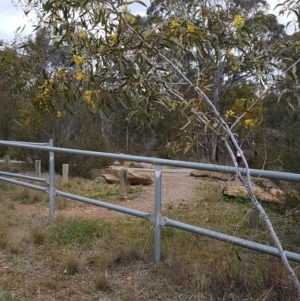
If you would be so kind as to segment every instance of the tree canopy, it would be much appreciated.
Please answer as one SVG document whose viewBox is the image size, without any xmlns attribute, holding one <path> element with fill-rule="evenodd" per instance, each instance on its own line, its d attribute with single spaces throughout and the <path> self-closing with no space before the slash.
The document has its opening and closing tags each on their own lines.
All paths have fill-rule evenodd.
<svg viewBox="0 0 300 301">
<path fill-rule="evenodd" d="M 216 125 L 213 115 L 201 96 L 194 91 L 194 87 L 198 87 L 212 102 L 225 118 L 227 111 L 236 113 L 231 106 L 237 101 L 245 100 L 238 111 L 241 115 L 250 109 L 255 100 L 255 95 L 240 95 L 238 99 L 229 99 L 231 89 L 247 82 L 258 91 L 260 85 L 265 86 L 272 81 L 277 67 L 284 59 L 280 54 L 286 46 L 280 42 L 286 34 L 274 15 L 269 14 L 267 10 L 268 6 L 266 1 L 161 1 L 153 1 L 148 9 L 148 17 L 135 16 L 130 11 L 130 3 L 122 1 L 63 1 L 19 0 L 26 14 L 36 13 L 38 20 L 36 27 L 37 31 L 37 44 L 28 43 L 25 48 L 34 60 L 33 68 L 39 72 L 34 77 L 35 84 L 30 86 L 36 91 L 34 103 L 36 110 L 52 112 L 58 115 L 81 99 L 93 111 L 107 111 L 121 104 L 128 112 L 127 119 L 137 118 L 141 124 L 156 124 L 165 118 L 166 110 L 180 110 L 185 117 L 185 123 L 180 126 L 189 132 L 206 133 L 214 137 L 205 152 L 208 159 L 214 162 L 218 136 L 222 134 L 222 129 Z M 203 139 L 196 141 L 190 136 L 184 144 L 173 145 L 174 151 L 187 150 L 196 144 L 203 145 Z M 50 52 L 57 48 L 54 62 L 43 63 L 49 54 L 40 51 L 46 41 L 51 44 Z M 250 128 L 260 122 L 261 116 L 253 113 L 252 118 L 243 118 L 244 128 Z M 62 110 L 55 105 L 56 99 L 65 99 Z M 58 53 L 62 49 L 68 49 L 63 55 Z M 231 113 L 231 119 L 238 116 Z M 135 1 L 142 6 L 143 2 Z M 182 75 L 189 81 L 185 81 Z"/>
</svg>

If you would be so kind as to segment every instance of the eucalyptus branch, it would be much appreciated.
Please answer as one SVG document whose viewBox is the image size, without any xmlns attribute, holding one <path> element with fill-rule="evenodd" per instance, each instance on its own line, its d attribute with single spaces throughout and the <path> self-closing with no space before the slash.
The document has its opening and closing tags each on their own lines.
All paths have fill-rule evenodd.
<svg viewBox="0 0 300 301">
<path fill-rule="evenodd" d="M 233 162 L 235 167 L 237 176 L 246 189 L 252 203 L 258 211 L 263 219 L 272 238 L 275 245 L 279 252 L 282 261 L 284 266 L 292 280 L 297 291 L 298 297 L 300 301 L 300 283 L 294 271 L 290 265 L 280 241 L 277 235 L 269 218 L 264 209 L 258 201 L 253 191 L 251 181 L 249 166 L 247 161 L 245 157 L 242 152 L 241 148 L 237 142 L 231 130 L 227 124 L 224 120 L 215 106 L 203 91 L 198 87 L 194 86 L 194 90 L 200 95 L 202 96 L 206 103 L 211 109 L 214 114 L 220 125 L 226 132 L 228 136 L 233 144 L 235 148 L 240 154 L 246 170 L 246 180 L 242 177 L 236 161 L 235 155 L 229 145 L 227 139 L 224 139 L 224 143 Z M 173 69 L 191 86 L 193 86 L 192 83 L 174 63 L 160 53 L 159 56 L 170 64 Z M 269 86 L 262 94 L 255 102 L 256 103 L 266 95 L 270 88 Z"/>
</svg>

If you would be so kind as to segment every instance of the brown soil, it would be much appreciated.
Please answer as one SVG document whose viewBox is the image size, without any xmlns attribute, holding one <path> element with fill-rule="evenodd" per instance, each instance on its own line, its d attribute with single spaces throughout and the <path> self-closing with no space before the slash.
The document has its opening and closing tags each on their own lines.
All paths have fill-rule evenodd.
<svg viewBox="0 0 300 301">
<path fill-rule="evenodd" d="M 161 202 L 162 206 L 162 210 L 170 206 L 177 206 L 182 203 L 191 202 L 195 200 L 196 194 L 195 188 L 202 181 L 198 178 L 190 177 L 189 173 L 172 173 L 164 172 L 162 178 L 162 197 Z M 125 197 L 123 201 L 108 201 L 111 203 L 145 212 L 154 212 L 155 196 L 155 185 L 154 183 L 148 186 L 142 186 L 142 191 L 135 196 Z M 95 206 L 82 203 L 80 207 L 76 206 L 63 210 L 57 210 L 56 213 L 59 217 L 61 215 L 75 217 L 80 216 L 90 218 L 99 218 L 103 217 L 109 219 L 122 217 L 126 217 L 125 214 Z M 149 176 L 153 176 L 153 172 L 148 172 Z"/>
</svg>

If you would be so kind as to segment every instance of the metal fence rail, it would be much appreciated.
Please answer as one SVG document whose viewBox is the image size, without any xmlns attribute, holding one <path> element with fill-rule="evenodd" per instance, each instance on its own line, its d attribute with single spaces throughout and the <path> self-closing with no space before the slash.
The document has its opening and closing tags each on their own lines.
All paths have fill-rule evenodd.
<svg viewBox="0 0 300 301">
<path fill-rule="evenodd" d="M 254 250 L 274 256 L 281 257 L 276 248 L 246 240 L 202 228 L 170 219 L 161 215 L 161 195 L 162 165 L 194 169 L 235 174 L 235 168 L 226 166 L 164 159 L 107 153 L 73 149 L 53 147 L 53 141 L 51 140 L 47 143 L 39 143 L 8 141 L 0 140 L 0 145 L 14 147 L 33 149 L 45 151 L 49 152 L 49 177 L 46 179 L 4 172 L 0 172 L 0 181 L 4 181 L 10 183 L 45 192 L 49 194 L 49 214 L 50 218 L 54 218 L 54 209 L 55 195 L 82 202 L 142 218 L 154 223 L 154 258 L 155 262 L 160 262 L 161 244 L 161 226 L 168 226 L 227 242 L 246 248 Z M 54 186 L 54 177 L 55 173 L 54 166 L 54 156 L 55 152 L 83 155 L 106 158 L 117 160 L 123 160 L 137 162 L 150 163 L 154 165 L 155 181 L 155 188 L 154 213 L 144 212 L 92 199 L 58 190 Z M 300 175 L 298 174 L 250 169 L 250 176 L 297 182 L 300 182 Z M 16 180 L 10 179 L 6 177 L 14 177 L 22 179 L 32 180 L 46 183 L 48 187 L 43 187 Z M 288 259 L 300 263 L 300 254 L 284 251 Z M 245 175 L 246 171 L 240 167 L 241 174 Z"/>
</svg>

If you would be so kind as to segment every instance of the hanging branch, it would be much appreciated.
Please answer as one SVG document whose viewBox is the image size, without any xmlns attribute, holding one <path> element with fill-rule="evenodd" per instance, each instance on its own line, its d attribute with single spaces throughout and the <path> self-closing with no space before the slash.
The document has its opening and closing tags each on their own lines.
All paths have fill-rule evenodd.
<svg viewBox="0 0 300 301">
<path fill-rule="evenodd" d="M 234 164 L 236 170 L 236 174 L 239 179 L 247 191 L 251 201 L 260 214 L 263 219 L 272 238 L 274 243 L 278 250 L 282 261 L 288 273 L 292 280 L 297 291 L 298 297 L 300 301 L 300 283 L 294 271 L 290 265 L 286 256 L 284 250 L 280 241 L 277 235 L 269 218 L 264 209 L 258 201 L 253 191 L 250 174 L 249 166 L 247 161 L 231 129 L 227 124 L 218 111 L 215 106 L 203 91 L 198 87 L 193 87 L 197 94 L 202 96 L 207 105 L 210 107 L 216 118 L 220 126 L 225 130 L 227 138 L 223 138 L 224 143 L 231 158 Z M 242 177 L 234 154 L 228 142 L 228 137 L 233 144 L 235 148 L 241 155 L 242 160 L 244 164 L 246 172 L 246 182 Z M 179 76 L 191 86 L 193 86 L 192 83 L 175 64 L 162 54 L 158 53 L 160 57 L 170 64 L 170 65 L 179 75 Z M 256 101 L 257 102 L 263 98 L 269 90 L 270 88 L 269 86 Z M 196 115 L 200 113 L 198 113 L 194 110 L 191 111 Z M 294 66 L 300 59 L 293 64 Z M 285 74 L 290 68 L 284 72 Z"/>
</svg>

